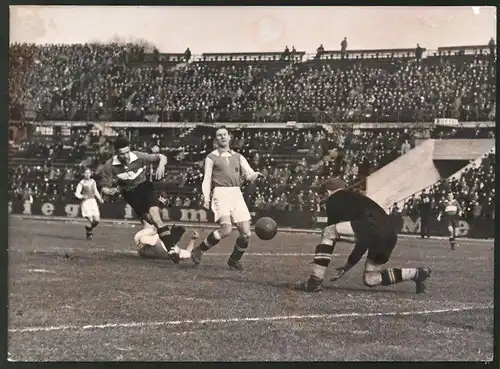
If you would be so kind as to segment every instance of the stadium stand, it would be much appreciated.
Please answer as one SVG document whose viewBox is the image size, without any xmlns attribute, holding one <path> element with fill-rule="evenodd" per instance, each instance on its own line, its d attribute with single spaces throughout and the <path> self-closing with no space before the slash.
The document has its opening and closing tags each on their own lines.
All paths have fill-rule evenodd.
<svg viewBox="0 0 500 369">
<path fill-rule="evenodd" d="M 169 156 L 168 175 L 163 184 L 172 204 L 191 204 L 200 202 L 203 157 L 213 149 L 213 127 L 199 123 L 226 122 L 280 123 L 295 122 L 334 124 L 330 131 L 319 124 L 314 128 L 239 128 L 233 131 L 235 149 L 245 154 L 253 166 L 266 174 L 265 179 L 247 188 L 245 195 L 254 208 L 304 209 L 318 210 L 319 202 L 312 189 L 324 177 L 338 175 L 356 187 L 371 173 L 413 148 L 416 138 L 493 138 L 495 130 L 480 128 L 459 129 L 455 127 L 417 128 L 358 129 L 334 123 L 433 122 L 436 117 L 478 122 L 494 120 L 496 105 L 494 56 L 489 54 L 487 46 L 463 50 L 442 48 L 417 60 L 411 50 L 351 51 L 341 57 L 334 52 L 323 52 L 320 56 L 307 59 L 304 53 L 284 57 L 281 53 L 243 54 L 205 54 L 187 61 L 184 54 L 149 54 L 140 46 L 129 44 L 42 45 L 14 44 L 9 48 L 9 75 L 10 121 L 22 126 L 24 134 L 14 138 L 9 148 L 9 196 L 19 198 L 28 196 L 50 200 L 72 197 L 76 180 L 81 176 L 83 168 L 89 166 L 97 170 L 112 153 L 111 141 L 92 124 L 58 128 L 28 124 L 46 121 L 93 122 L 122 121 L 145 122 L 144 127 L 127 128 L 122 131 L 138 150 L 159 150 Z M 447 183 L 448 189 L 458 194 L 469 214 L 487 217 L 494 214 L 494 156 L 489 155 L 477 169 L 469 170 L 462 179 Z M 157 129 L 148 126 L 148 122 L 194 122 L 200 124 Z M 436 205 L 441 201 L 442 186 L 431 189 Z M 415 210 L 411 203 L 403 208 L 406 214 Z"/>
</svg>

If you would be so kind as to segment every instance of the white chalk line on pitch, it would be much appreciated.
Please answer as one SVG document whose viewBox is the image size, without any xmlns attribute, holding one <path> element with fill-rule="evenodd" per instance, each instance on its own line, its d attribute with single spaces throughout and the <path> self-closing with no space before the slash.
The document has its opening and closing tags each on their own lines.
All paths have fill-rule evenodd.
<svg viewBox="0 0 500 369">
<path fill-rule="evenodd" d="M 316 320 L 320 319 L 327 320 L 332 320 L 342 318 L 372 318 L 416 316 L 449 313 L 456 313 L 473 310 L 488 310 L 493 309 L 493 306 L 464 306 L 466 307 L 415 311 L 391 312 L 357 313 L 315 314 L 303 315 L 294 315 L 259 317 L 250 317 L 219 319 L 187 320 L 181 320 L 146 322 L 112 323 L 100 324 L 78 325 L 40 326 L 7 329 L 9 333 L 30 333 L 43 332 L 66 331 L 70 330 L 83 331 L 102 329 L 108 329 L 147 328 L 167 326 L 194 325 L 224 324 L 227 323 L 261 323 L 282 321 L 305 320 Z"/>
<path fill-rule="evenodd" d="M 115 249 L 97 248 L 73 248 L 53 247 L 48 249 L 8 249 L 8 252 L 33 253 L 40 253 L 63 252 L 71 253 L 74 252 L 89 254 L 106 253 L 110 254 L 125 255 L 129 255 L 138 256 L 137 252 L 132 250 Z M 255 253 L 249 252 L 244 254 L 247 256 L 275 256 L 277 257 L 284 256 L 296 257 L 301 256 L 314 256 L 314 253 L 285 253 L 257 252 Z M 208 252 L 203 255 L 210 256 L 228 256 L 228 253 L 216 253 Z M 343 254 L 335 253 L 334 252 L 333 256 L 340 256 Z"/>
</svg>

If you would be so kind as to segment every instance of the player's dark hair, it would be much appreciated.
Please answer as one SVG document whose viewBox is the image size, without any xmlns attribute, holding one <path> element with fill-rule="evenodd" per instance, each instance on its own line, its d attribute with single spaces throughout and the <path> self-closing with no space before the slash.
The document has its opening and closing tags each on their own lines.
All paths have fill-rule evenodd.
<svg viewBox="0 0 500 369">
<path fill-rule="evenodd" d="M 228 128 L 226 126 L 222 125 L 223 126 L 216 127 L 214 133 L 214 138 L 218 130 L 223 129 L 225 129 L 228 133 L 228 134 L 230 133 Z"/>
<path fill-rule="evenodd" d="M 115 140 L 113 145 L 115 150 L 117 150 L 130 146 L 130 142 L 125 137 L 121 136 L 120 136 Z"/>
</svg>

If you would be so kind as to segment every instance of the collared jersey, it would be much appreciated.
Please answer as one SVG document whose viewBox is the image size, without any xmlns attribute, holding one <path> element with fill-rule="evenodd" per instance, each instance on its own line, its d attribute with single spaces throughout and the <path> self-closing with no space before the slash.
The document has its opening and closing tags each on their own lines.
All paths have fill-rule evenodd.
<svg viewBox="0 0 500 369">
<path fill-rule="evenodd" d="M 130 162 L 126 165 L 122 164 L 115 155 L 105 163 L 101 171 L 102 179 L 102 187 L 106 187 L 109 188 L 113 186 L 113 180 L 117 181 L 122 190 L 131 190 L 147 180 L 146 173 L 146 166 L 152 163 L 156 163 L 160 160 L 160 156 L 157 154 L 151 154 L 135 151 L 130 151 Z"/>
<path fill-rule="evenodd" d="M 250 166 L 244 156 L 232 150 L 225 151 L 213 150 L 207 157 L 205 161 L 205 170 L 204 179 L 202 185 L 202 190 L 204 198 L 209 200 L 212 189 L 218 187 L 241 187 L 243 179 L 251 180 L 255 174 L 254 170 Z"/>
<path fill-rule="evenodd" d="M 208 155 L 208 159 L 213 162 L 212 173 L 212 183 L 213 187 L 240 187 L 242 182 L 241 173 L 241 160 L 242 156 L 240 154 L 230 150 L 226 152 L 220 152 L 216 150 Z"/>
</svg>

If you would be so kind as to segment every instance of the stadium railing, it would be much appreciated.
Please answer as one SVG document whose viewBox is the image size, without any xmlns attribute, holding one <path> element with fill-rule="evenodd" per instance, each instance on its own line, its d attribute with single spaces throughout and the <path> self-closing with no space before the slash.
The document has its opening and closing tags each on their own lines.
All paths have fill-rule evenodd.
<svg viewBox="0 0 500 369">
<path fill-rule="evenodd" d="M 424 123 L 432 122 L 436 119 L 454 119 L 460 122 L 480 122 L 493 121 L 496 112 L 477 109 L 459 112 L 451 110 L 433 110 L 423 111 L 387 109 L 382 111 L 349 113 L 345 111 L 327 110 L 305 111 L 274 111 L 258 110 L 236 111 L 156 111 L 152 110 L 148 111 L 141 110 L 131 111 L 124 110 L 120 111 L 109 111 L 98 115 L 92 108 L 86 110 L 79 110 L 69 116 L 53 116 L 49 113 L 38 111 L 35 117 L 30 120 L 39 121 L 98 121 L 102 122 L 111 121 L 134 122 L 171 122 L 204 123 L 229 122 L 242 123 L 278 123 L 295 122 L 324 124 L 335 123 Z M 10 120 L 22 120 L 25 115 L 19 116 L 11 115 Z"/>
</svg>

